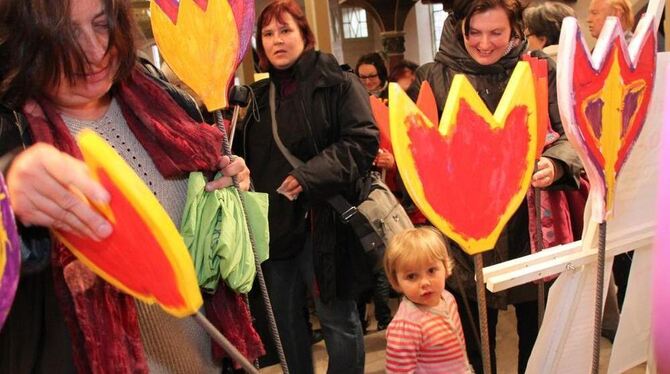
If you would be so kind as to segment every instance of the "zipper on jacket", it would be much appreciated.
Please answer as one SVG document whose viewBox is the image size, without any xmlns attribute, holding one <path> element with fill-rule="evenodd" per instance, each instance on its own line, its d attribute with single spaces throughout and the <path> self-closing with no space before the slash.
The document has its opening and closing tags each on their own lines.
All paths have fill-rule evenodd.
<svg viewBox="0 0 670 374">
<path fill-rule="evenodd" d="M 310 118 L 307 115 L 306 110 L 303 99 L 301 97 L 300 101 L 300 105 L 303 113 L 303 115 L 306 120 L 307 125 L 307 129 L 313 145 L 315 153 L 315 156 L 319 154 L 320 153 L 318 145 L 316 142 L 312 129 Z"/>
</svg>

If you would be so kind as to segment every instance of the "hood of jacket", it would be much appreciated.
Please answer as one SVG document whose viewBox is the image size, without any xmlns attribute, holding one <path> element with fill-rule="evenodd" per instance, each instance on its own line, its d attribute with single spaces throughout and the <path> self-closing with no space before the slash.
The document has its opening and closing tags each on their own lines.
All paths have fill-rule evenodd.
<svg viewBox="0 0 670 374">
<path fill-rule="evenodd" d="M 490 65 L 482 65 L 476 62 L 469 54 L 465 48 L 463 39 L 456 29 L 457 23 L 450 13 L 445 22 L 443 27 L 439 49 L 435 56 L 435 60 L 447 66 L 454 71 L 475 75 L 482 75 L 497 74 L 512 70 L 525 50 L 527 42 L 522 40 L 497 62 Z"/>
</svg>

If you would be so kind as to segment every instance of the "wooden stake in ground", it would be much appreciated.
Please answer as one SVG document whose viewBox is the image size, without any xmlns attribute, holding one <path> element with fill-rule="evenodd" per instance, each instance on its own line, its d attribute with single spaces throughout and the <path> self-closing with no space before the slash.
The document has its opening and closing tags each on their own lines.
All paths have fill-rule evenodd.
<svg viewBox="0 0 670 374">
<path fill-rule="evenodd" d="M 477 287 L 477 296 L 479 316 L 481 350 L 484 373 L 489 374 L 492 372 L 491 365 L 491 358 L 489 336 L 488 325 L 487 306 L 485 294 L 486 293 L 483 274 L 483 262 L 482 253 L 474 255 Z"/>
<path fill-rule="evenodd" d="M 600 339 L 602 327 L 602 315 L 604 272 L 605 261 L 606 241 L 606 221 L 599 224 L 599 234 L 598 247 L 597 264 L 596 287 L 594 318 L 593 351 L 591 373 L 593 374 L 597 374 L 598 372 L 600 360 Z"/>
</svg>

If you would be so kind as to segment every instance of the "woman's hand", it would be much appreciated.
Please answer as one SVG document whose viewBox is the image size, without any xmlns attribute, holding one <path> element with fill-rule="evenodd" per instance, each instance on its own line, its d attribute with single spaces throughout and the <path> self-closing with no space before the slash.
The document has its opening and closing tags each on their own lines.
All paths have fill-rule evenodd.
<svg viewBox="0 0 670 374">
<path fill-rule="evenodd" d="M 392 169 L 395 165 L 395 160 L 393 154 L 387 150 L 380 148 L 376 157 L 374 161 L 373 160 L 373 165 L 383 169 Z"/>
<path fill-rule="evenodd" d="M 289 174 L 282 183 L 277 189 L 277 192 L 284 195 L 290 200 L 297 200 L 298 196 L 303 190 L 297 179 Z"/>
<path fill-rule="evenodd" d="M 562 177 L 563 170 L 555 164 L 552 160 L 546 157 L 541 157 L 538 162 L 536 172 L 533 174 L 531 183 L 533 187 L 540 188 L 545 188 L 551 185 L 556 180 Z"/>
<path fill-rule="evenodd" d="M 248 191 L 250 187 L 250 172 L 243 158 L 234 156 L 231 158 L 227 156 L 222 156 L 219 160 L 217 166 L 222 176 L 219 178 L 206 184 L 206 191 L 210 192 L 215 190 L 224 188 L 233 185 L 232 177 L 235 176 L 239 185 L 241 190 Z"/>
<path fill-rule="evenodd" d="M 81 161 L 61 152 L 52 146 L 42 143 L 38 143 L 21 152 L 14 160 L 7 174 L 7 182 L 12 208 L 17 218 L 26 226 L 36 225 L 73 233 L 77 235 L 99 241 L 111 235 L 112 227 L 86 200 L 102 204 L 108 203 L 110 199 L 109 193 L 96 181 L 90 175 L 87 166 Z"/>
</svg>

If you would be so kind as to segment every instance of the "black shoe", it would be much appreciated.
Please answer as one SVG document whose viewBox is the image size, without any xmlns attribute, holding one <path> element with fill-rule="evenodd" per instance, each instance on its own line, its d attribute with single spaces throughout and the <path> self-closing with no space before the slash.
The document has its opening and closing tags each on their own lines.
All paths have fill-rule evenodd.
<svg viewBox="0 0 670 374">
<path fill-rule="evenodd" d="M 317 343 L 323 340 L 324 338 L 323 334 L 321 329 L 315 329 L 317 330 L 312 330 L 311 339 L 311 343 L 312 345 Z"/>
</svg>

